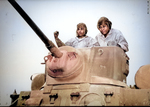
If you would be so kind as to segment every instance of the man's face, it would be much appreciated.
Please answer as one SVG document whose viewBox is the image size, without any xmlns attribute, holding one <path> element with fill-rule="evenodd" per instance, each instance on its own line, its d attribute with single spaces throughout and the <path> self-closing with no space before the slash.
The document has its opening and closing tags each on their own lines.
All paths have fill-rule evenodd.
<svg viewBox="0 0 150 107">
<path fill-rule="evenodd" d="M 80 60 L 82 60 L 78 57 L 80 56 L 75 52 L 68 52 L 64 50 L 61 51 L 63 54 L 61 58 L 56 58 L 50 55 L 47 56 L 47 60 L 48 59 L 46 63 L 47 67 L 46 65 L 46 70 L 50 76 L 55 77 L 63 77 L 68 76 L 77 70 L 82 64 L 80 64 Z"/>
<path fill-rule="evenodd" d="M 81 37 L 85 35 L 85 28 L 84 27 L 80 27 L 77 29 L 77 33 L 79 37 Z"/>
<path fill-rule="evenodd" d="M 101 24 L 99 28 L 100 32 L 104 35 L 107 35 L 108 34 L 110 29 L 109 28 L 106 24 L 102 24 L 102 26 Z"/>
</svg>

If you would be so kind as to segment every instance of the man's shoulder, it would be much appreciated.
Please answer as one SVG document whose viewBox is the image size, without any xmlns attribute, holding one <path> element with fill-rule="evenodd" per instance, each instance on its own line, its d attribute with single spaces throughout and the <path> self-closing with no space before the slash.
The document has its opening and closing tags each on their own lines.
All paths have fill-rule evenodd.
<svg viewBox="0 0 150 107">
<path fill-rule="evenodd" d="M 85 36 L 85 38 L 90 39 L 94 39 L 90 36 Z"/>
<path fill-rule="evenodd" d="M 111 31 L 116 33 L 120 33 L 122 32 L 118 29 L 116 29 L 112 28 Z"/>
<path fill-rule="evenodd" d="M 71 38 L 66 41 L 68 42 L 72 42 L 76 40 L 76 37 L 72 38 Z"/>
</svg>

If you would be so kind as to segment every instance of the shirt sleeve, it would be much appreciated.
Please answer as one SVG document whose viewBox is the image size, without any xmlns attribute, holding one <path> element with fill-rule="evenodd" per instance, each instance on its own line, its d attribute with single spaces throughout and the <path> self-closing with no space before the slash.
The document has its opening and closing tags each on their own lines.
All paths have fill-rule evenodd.
<svg viewBox="0 0 150 107">
<path fill-rule="evenodd" d="M 94 39 L 90 37 L 89 40 L 88 47 L 91 47 L 100 46 L 98 42 Z"/>
<path fill-rule="evenodd" d="M 118 44 L 125 52 L 129 51 L 128 46 L 128 44 L 122 33 L 121 32 L 118 34 L 119 38 Z"/>
<path fill-rule="evenodd" d="M 72 39 L 69 39 L 66 43 L 65 41 L 65 45 L 70 46 L 74 45 L 71 43 L 73 43 Z"/>
</svg>

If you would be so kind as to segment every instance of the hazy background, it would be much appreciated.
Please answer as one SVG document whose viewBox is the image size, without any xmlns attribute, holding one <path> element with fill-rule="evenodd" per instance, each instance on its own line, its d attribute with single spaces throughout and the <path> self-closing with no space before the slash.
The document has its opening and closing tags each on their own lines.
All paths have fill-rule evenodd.
<svg viewBox="0 0 150 107">
<path fill-rule="evenodd" d="M 137 70 L 143 65 L 150 64 L 150 14 L 148 14 L 149 10 L 150 0 L 16 0 L 17 2 L 31 18 L 43 32 L 47 37 L 55 43 L 53 35 L 54 31 L 58 30 L 60 34 L 59 37 L 64 43 L 69 39 L 76 36 L 76 25 L 81 22 L 86 23 L 88 30 L 87 36 L 88 35 L 94 38 L 99 32 L 97 28 L 97 22 L 100 17 L 105 16 L 109 18 L 112 22 L 112 27 L 120 30 L 128 42 L 129 46 L 129 52 L 126 53 L 130 58 L 129 70 L 129 74 L 127 78 L 127 85 L 135 85 L 134 77 Z M 7 0 L 0 0 L 0 106 L 6 105 L 10 105 L 11 101 L 10 96 L 13 92 L 15 88 L 18 94 L 22 91 L 30 91 L 31 83 L 30 76 L 35 73 L 44 73 L 45 66 L 40 64 L 45 61 L 42 59 L 47 55 L 48 51 L 44 44 L 36 34 Z"/>
</svg>

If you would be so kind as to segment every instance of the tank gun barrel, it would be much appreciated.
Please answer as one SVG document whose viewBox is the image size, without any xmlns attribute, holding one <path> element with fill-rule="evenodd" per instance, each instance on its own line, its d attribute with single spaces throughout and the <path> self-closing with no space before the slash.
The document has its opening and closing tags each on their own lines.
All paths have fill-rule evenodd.
<svg viewBox="0 0 150 107">
<path fill-rule="evenodd" d="M 49 51 L 51 52 L 53 56 L 58 57 L 58 58 L 62 56 L 62 54 L 58 49 L 58 47 L 57 49 L 53 42 L 48 39 L 45 35 L 33 21 L 26 13 L 18 4 L 15 0 L 8 0 L 9 2 L 17 11 L 29 25 L 34 31 L 38 36 L 44 43 Z"/>
</svg>

